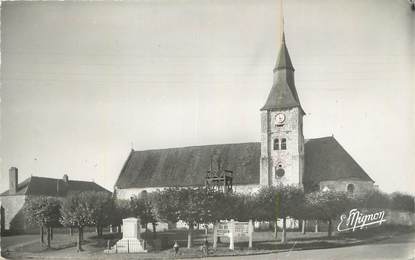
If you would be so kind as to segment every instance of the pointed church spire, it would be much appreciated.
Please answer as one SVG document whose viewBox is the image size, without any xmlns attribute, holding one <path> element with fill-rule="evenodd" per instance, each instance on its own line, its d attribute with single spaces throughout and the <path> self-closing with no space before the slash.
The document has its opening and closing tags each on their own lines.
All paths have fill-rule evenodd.
<svg viewBox="0 0 415 260">
<path fill-rule="evenodd" d="M 274 72 L 278 70 L 285 69 L 289 69 L 293 71 L 295 70 L 292 64 L 290 56 L 286 45 L 285 37 L 285 33 L 283 30 L 282 34 L 282 38 L 281 45 L 277 61 L 276 65 L 274 69 Z"/>
<path fill-rule="evenodd" d="M 260 110 L 269 110 L 286 109 L 294 107 L 299 107 L 303 114 L 305 114 L 301 106 L 297 92 L 295 87 L 294 78 L 294 72 L 295 70 L 292 64 L 291 60 L 286 44 L 284 25 L 283 11 L 282 6 L 282 0 L 281 1 L 281 31 L 282 35 L 281 40 L 281 44 L 279 52 L 278 57 L 274 70 L 274 81 L 273 86 L 268 96 L 267 100 L 265 104 Z"/>
<path fill-rule="evenodd" d="M 276 65 L 274 69 L 274 73 L 276 70 L 283 69 L 289 69 L 294 71 L 294 68 L 292 64 L 288 50 L 286 44 L 285 33 L 284 12 L 283 4 L 283 0 L 280 0 L 280 7 L 281 15 L 280 13 L 281 22 L 280 20 L 281 30 L 281 44 L 279 53 Z"/>
</svg>

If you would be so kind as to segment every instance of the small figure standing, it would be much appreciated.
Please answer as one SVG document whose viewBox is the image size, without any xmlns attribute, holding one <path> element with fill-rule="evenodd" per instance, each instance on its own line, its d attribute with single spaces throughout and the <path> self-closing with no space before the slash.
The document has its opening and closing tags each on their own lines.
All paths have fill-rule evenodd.
<svg viewBox="0 0 415 260">
<path fill-rule="evenodd" d="M 176 257 L 179 251 L 179 245 L 177 241 L 175 240 L 173 247 L 173 248 L 175 252 L 175 255 Z"/>
</svg>

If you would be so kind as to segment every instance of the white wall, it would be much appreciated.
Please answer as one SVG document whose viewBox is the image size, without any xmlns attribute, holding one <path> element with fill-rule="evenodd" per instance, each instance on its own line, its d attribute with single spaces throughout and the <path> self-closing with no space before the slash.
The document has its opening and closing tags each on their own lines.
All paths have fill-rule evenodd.
<svg viewBox="0 0 415 260">
<path fill-rule="evenodd" d="M 140 196 L 144 190 L 148 193 L 159 191 L 164 189 L 168 187 L 149 187 L 147 188 L 136 188 L 120 189 L 116 188 L 114 192 L 115 192 L 117 199 L 122 199 L 129 200 L 131 197 L 136 196 Z M 258 184 L 253 184 L 249 185 L 234 185 L 233 187 L 235 192 L 240 193 L 253 193 L 257 192 L 260 188 L 261 186 Z"/>
</svg>

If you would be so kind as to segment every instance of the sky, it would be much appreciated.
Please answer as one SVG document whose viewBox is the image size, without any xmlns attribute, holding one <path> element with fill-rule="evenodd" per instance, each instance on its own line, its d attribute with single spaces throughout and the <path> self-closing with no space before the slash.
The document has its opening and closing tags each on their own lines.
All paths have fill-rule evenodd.
<svg viewBox="0 0 415 260">
<path fill-rule="evenodd" d="M 281 32 L 280 4 L 277 0 L 243 1 L 207 0 L 148 0 L 144 1 L 88 2 L 1 2 L 1 138 L 0 142 L 1 170 L 0 192 L 8 188 L 8 169 L 12 166 L 19 167 L 19 182 L 32 175 L 59 178 L 66 174 L 72 179 L 94 181 L 111 191 L 131 148 L 139 150 L 226 143 L 260 142 L 260 111 L 272 86 L 272 72 L 279 48 Z M 399 191 L 415 193 L 415 106 L 415 12 L 411 11 L 406 0 L 359 0 L 341 1 L 319 0 L 291 0 L 284 3 L 284 25 L 287 44 L 295 70 L 296 86 L 302 106 L 305 110 L 304 125 L 305 139 L 333 135 L 385 192 Z"/>
</svg>

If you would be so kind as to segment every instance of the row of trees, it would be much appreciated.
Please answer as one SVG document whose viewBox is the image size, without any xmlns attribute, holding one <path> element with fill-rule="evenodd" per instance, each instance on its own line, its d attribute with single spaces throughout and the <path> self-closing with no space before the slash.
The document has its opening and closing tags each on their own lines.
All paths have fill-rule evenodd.
<svg viewBox="0 0 415 260">
<path fill-rule="evenodd" d="M 352 208 L 389 209 L 414 211 L 414 198 L 409 195 L 397 193 L 389 195 L 378 191 L 374 191 L 358 196 L 352 196 L 348 193 L 329 191 L 325 192 L 321 191 L 306 194 L 300 189 L 295 186 L 280 186 L 276 187 L 263 187 L 257 193 L 251 194 L 225 193 L 203 188 L 168 188 L 160 191 L 133 197 L 129 200 L 114 200 L 110 194 L 102 192 L 84 192 L 71 195 L 64 199 L 59 199 L 48 197 L 40 197 L 29 200 L 26 204 L 26 213 L 28 220 L 39 225 L 43 243 L 43 229 L 47 230 L 48 247 L 50 244 L 51 228 L 60 225 L 78 229 L 78 240 L 77 247 L 80 251 L 83 234 L 83 228 L 87 226 L 96 226 L 98 235 L 102 235 L 102 227 L 109 225 L 120 225 L 123 218 L 132 217 L 139 217 L 143 226 L 147 228 L 148 224 L 152 224 L 154 236 L 157 222 L 175 223 L 179 221 L 185 222 L 188 226 L 188 247 L 192 247 L 192 234 L 195 226 L 213 224 L 219 221 L 232 219 L 240 221 L 246 221 L 250 219 L 258 221 L 267 221 L 276 223 L 278 219 L 282 219 L 282 242 L 286 243 L 286 222 L 287 218 L 302 220 L 313 220 L 328 221 L 328 236 L 332 236 L 332 221 Z M 277 234 L 277 229 L 275 224 L 275 237 Z"/>
<path fill-rule="evenodd" d="M 72 231 L 73 227 L 78 229 L 77 247 L 78 251 L 82 251 L 81 244 L 83 237 L 83 229 L 87 226 L 95 226 L 97 231 L 98 235 L 102 235 L 102 228 L 110 223 L 118 221 L 112 213 L 115 208 L 115 203 L 110 193 L 104 192 L 94 192 L 84 192 L 73 194 L 63 199 L 52 197 L 46 197 L 42 196 L 29 198 L 26 202 L 24 210 L 26 218 L 30 223 L 38 225 L 40 229 L 40 240 L 43 245 L 44 241 L 44 230 L 47 230 L 47 247 L 50 247 L 51 237 L 53 233 L 53 228 L 63 226 L 68 227 Z"/>
<path fill-rule="evenodd" d="M 189 188 L 185 189 L 171 188 L 152 194 L 153 198 L 147 198 L 153 208 L 153 218 L 169 222 L 183 221 L 189 226 L 188 239 L 188 247 L 191 246 L 192 231 L 194 226 L 200 224 L 213 224 L 221 220 L 231 220 L 246 221 L 250 220 L 274 222 L 275 232 L 277 238 L 277 227 L 276 223 L 278 219 L 282 219 L 282 243 L 286 243 L 286 222 L 288 218 L 303 220 L 303 233 L 305 225 L 305 220 L 326 221 L 328 225 L 328 236 L 332 236 L 332 221 L 339 218 L 343 214 L 354 208 L 369 209 L 387 209 L 408 211 L 415 212 L 414 197 L 409 195 L 398 193 L 388 194 L 375 190 L 364 194 L 354 195 L 345 192 L 325 191 L 318 191 L 305 194 L 303 190 L 295 186 L 263 187 L 255 194 L 242 194 L 234 193 L 226 194 L 202 188 L 196 189 Z"/>
</svg>

